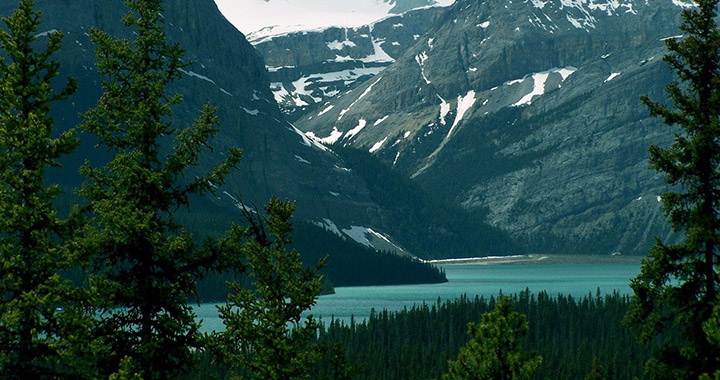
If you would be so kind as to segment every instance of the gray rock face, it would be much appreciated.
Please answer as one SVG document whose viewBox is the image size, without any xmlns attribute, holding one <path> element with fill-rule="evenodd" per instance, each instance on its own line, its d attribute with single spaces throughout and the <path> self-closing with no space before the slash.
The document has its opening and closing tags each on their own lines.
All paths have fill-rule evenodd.
<svg viewBox="0 0 720 380">
<path fill-rule="evenodd" d="M 668 145 L 675 131 L 650 117 L 638 98 L 644 94 L 662 101 L 664 86 L 673 79 L 661 59 L 666 50 L 661 39 L 677 36 L 682 3 L 669 0 L 608 2 L 596 1 L 465 1 L 456 2 L 422 38 L 379 75 L 297 121 L 298 127 L 327 144 L 341 144 L 367 149 L 435 194 L 471 209 L 486 209 L 490 223 L 503 229 L 535 251 L 573 253 L 645 253 L 655 235 L 670 235 L 657 197 L 666 190 L 659 175 L 648 169 L 647 148 L 652 144 Z"/>
<path fill-rule="evenodd" d="M 216 164 L 231 146 L 245 149 L 239 170 L 230 175 L 226 186 L 220 189 L 214 202 L 226 209 L 234 209 L 241 218 L 236 202 L 240 200 L 249 205 L 262 205 L 273 195 L 298 201 L 296 219 L 313 221 L 330 220 L 342 229 L 351 225 L 372 227 L 374 231 L 391 236 L 392 223 L 382 223 L 383 218 L 398 220 L 393 210 L 385 210 L 372 200 L 364 181 L 347 168 L 340 158 L 323 146 L 312 141 L 285 120 L 270 92 L 269 79 L 262 58 L 237 30 L 222 17 L 212 0 L 170 0 L 165 3 L 164 21 L 169 40 L 176 42 L 186 51 L 186 58 L 194 62 L 192 66 L 185 69 L 183 77 L 169 89 L 181 94 L 185 101 L 174 109 L 175 126 L 182 127 L 189 125 L 203 104 L 209 103 L 218 107 L 219 131 L 212 145 L 214 149 L 203 156 L 200 170 Z M 98 27 L 112 35 L 129 36 L 119 19 L 127 12 L 120 1 L 38 0 L 35 5 L 42 13 L 43 27 L 39 32 L 57 30 L 65 33 L 63 47 L 56 57 L 61 63 L 62 75 L 72 75 L 80 79 L 80 92 L 54 110 L 59 130 L 74 127 L 79 121 L 77 115 L 94 106 L 100 94 L 101 78 L 94 67 L 95 55 L 88 33 L 90 27 Z M 77 187 L 83 179 L 76 173 L 83 160 L 88 159 L 99 166 L 108 156 L 103 150 L 95 148 L 90 138 L 86 135 L 84 144 L 66 161 L 63 170 L 52 178 L 67 188 Z M 0 16 L 10 15 L 17 5 L 5 2 L 0 5 Z M 44 43 L 41 34 L 38 43 Z"/>
<path fill-rule="evenodd" d="M 445 9 L 436 7 L 425 9 L 421 9 L 386 18 L 370 25 L 356 28 L 344 28 L 332 27 L 318 31 L 299 32 L 251 40 L 257 50 L 263 55 L 270 75 L 271 87 L 276 100 L 283 111 L 292 119 L 319 107 L 328 100 L 341 94 L 379 73 L 412 46 L 439 17 Z M 405 3 L 400 1 L 395 5 L 397 9 L 413 8 L 423 4 L 415 2 Z"/>
</svg>

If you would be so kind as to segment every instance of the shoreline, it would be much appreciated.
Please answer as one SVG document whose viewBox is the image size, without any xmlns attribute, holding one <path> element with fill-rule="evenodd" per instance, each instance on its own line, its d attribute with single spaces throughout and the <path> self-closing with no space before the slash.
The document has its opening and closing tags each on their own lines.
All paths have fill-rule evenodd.
<svg viewBox="0 0 720 380">
<path fill-rule="evenodd" d="M 573 255 L 551 254 L 530 254 L 526 255 L 490 256 L 480 257 L 453 259 L 422 260 L 423 263 L 446 266 L 453 265 L 491 265 L 514 264 L 614 264 L 626 264 L 635 263 L 640 264 L 644 256 L 600 255 Z"/>
</svg>

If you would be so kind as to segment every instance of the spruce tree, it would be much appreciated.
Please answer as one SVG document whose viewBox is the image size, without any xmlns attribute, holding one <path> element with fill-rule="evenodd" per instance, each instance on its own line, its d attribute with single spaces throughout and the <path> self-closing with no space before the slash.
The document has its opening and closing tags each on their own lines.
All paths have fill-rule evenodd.
<svg viewBox="0 0 720 380">
<path fill-rule="evenodd" d="M 674 231 L 684 234 L 683 242 L 668 245 L 658 240 L 643 263 L 641 273 L 630 283 L 635 295 L 626 319 L 627 324 L 636 328 L 642 342 L 659 342 L 661 346 L 647 366 L 652 378 L 696 378 L 704 372 L 712 373 L 720 367 L 720 350 L 709 342 L 703 329 L 718 301 L 719 280 L 718 276 L 720 233 L 720 169 L 720 31 L 715 23 L 718 0 L 697 0 L 695 8 L 683 10 L 682 37 L 666 40 L 669 53 L 664 59 L 679 79 L 667 86 L 666 91 L 673 105 L 667 106 L 644 97 L 643 101 L 649 108 L 651 115 L 658 116 L 669 126 L 680 129 L 672 146 L 666 149 L 655 145 L 650 148 L 650 162 L 654 169 L 665 174 L 665 181 L 672 186 L 671 191 L 662 195 L 662 203 Z"/>
<path fill-rule="evenodd" d="M 90 36 L 96 47 L 98 73 L 104 76 L 103 93 L 96 107 L 86 113 L 81 127 L 97 137 L 100 149 L 107 149 L 114 157 L 102 168 L 86 163 L 80 171 L 88 178 L 80 192 L 91 204 L 93 232 L 86 243 L 96 254 L 94 272 L 89 282 L 98 299 L 99 325 L 95 332 L 100 345 L 106 347 L 99 364 L 104 374 L 118 372 L 122 361 L 124 373 L 136 373 L 146 379 L 171 379 L 185 373 L 193 361 L 193 348 L 199 345 L 198 323 L 188 301 L 196 294 L 196 282 L 218 263 L 217 251 L 201 248 L 186 230 L 174 220 L 173 214 L 181 207 L 188 207 L 190 195 L 211 194 L 240 159 L 240 150 L 230 150 L 227 160 L 210 169 L 205 175 L 186 176 L 188 169 L 197 166 L 200 155 L 216 132 L 217 118 L 213 107 L 206 105 L 192 126 L 179 128 L 173 126 L 172 107 L 182 102 L 179 95 L 167 94 L 166 87 L 181 76 L 181 69 L 189 64 L 183 61 L 183 50 L 167 41 L 163 28 L 162 0 L 130 0 L 125 3 L 130 9 L 122 22 L 133 31 L 133 40 L 112 37 L 97 29 L 92 29 Z"/>
<path fill-rule="evenodd" d="M 535 375 L 542 361 L 542 357 L 524 352 L 522 348 L 521 339 L 528 333 L 528 323 L 523 314 L 518 313 L 513 310 L 510 298 L 504 297 L 499 299 L 493 311 L 482 314 L 480 325 L 471 322 L 467 325 L 470 339 L 460 350 L 457 360 L 449 362 L 449 371 L 443 379 L 463 380 L 465 379 L 510 380 L 530 379 Z"/>
<path fill-rule="evenodd" d="M 234 226 L 226 243 L 228 250 L 238 252 L 246 260 L 247 275 L 253 280 L 252 289 L 243 288 L 237 283 L 231 284 L 234 294 L 228 295 L 228 303 L 217 308 L 227 329 L 215 335 L 215 350 L 219 362 L 231 368 L 233 377 L 263 380 L 311 379 L 314 372 L 313 367 L 320 359 L 321 351 L 314 342 L 320 324 L 310 315 L 303 318 L 302 314 L 313 306 L 322 289 L 322 276 L 317 273 L 326 260 L 321 260 L 316 267 L 303 267 L 298 251 L 287 248 L 291 241 L 292 225 L 290 221 L 295 207 L 293 203 L 272 198 L 265 208 L 267 214 L 261 219 L 247 210 L 250 227 Z"/>
<path fill-rule="evenodd" d="M 63 33 L 54 31 L 41 38 L 48 41 L 44 51 L 36 51 L 40 18 L 32 0 L 22 0 L 13 15 L 3 19 L 7 29 L 0 29 L 0 42 L 4 52 L 0 58 L 0 374 L 5 379 L 82 378 L 82 350 L 75 350 L 82 345 L 75 338 L 81 337 L 90 320 L 81 309 L 82 293 L 60 274 L 80 265 L 81 257 L 73 232 L 79 230 L 83 222 L 76 210 L 66 219 L 60 219 L 53 202 L 61 192 L 58 185 L 45 185 L 45 172 L 48 167 L 59 166 L 58 159 L 72 152 L 79 142 L 74 129 L 53 137 L 54 120 L 50 115 L 51 104 L 68 98 L 76 90 L 77 82 L 71 77 L 60 91 L 54 91 L 51 83 L 59 74 L 59 63 L 51 58 L 60 48 Z"/>
</svg>

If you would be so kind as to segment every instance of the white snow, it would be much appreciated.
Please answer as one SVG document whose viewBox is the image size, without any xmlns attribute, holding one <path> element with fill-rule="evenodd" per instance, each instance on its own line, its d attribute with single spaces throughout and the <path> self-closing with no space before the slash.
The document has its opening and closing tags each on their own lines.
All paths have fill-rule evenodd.
<svg viewBox="0 0 720 380">
<path fill-rule="evenodd" d="M 343 136 L 343 132 L 339 131 L 334 127 L 329 136 L 322 138 L 317 137 L 314 133 L 309 131 L 305 133 L 309 137 L 318 141 L 323 144 L 327 145 L 331 145 L 335 143 Z"/>
<path fill-rule="evenodd" d="M 436 264 L 447 263 L 454 263 L 469 262 L 486 260 L 509 259 L 523 258 L 529 256 L 523 255 L 510 255 L 506 256 L 491 256 L 477 257 L 465 258 L 449 259 L 427 260 L 420 259 L 421 262 L 426 263 Z M 547 257 L 541 257 L 536 260 L 542 260 Z"/>
<path fill-rule="evenodd" d="M 372 35 L 373 29 L 372 23 L 369 27 L 370 36 L 373 46 L 374 50 L 372 54 L 366 57 L 360 59 L 360 61 L 368 63 L 369 62 L 394 62 L 395 60 L 383 50 L 381 46 L 385 39 L 374 39 Z"/>
<path fill-rule="evenodd" d="M 657 196 L 657 202 L 662 202 L 662 197 L 661 196 Z"/>
<path fill-rule="evenodd" d="M 579 20 L 574 18 L 568 14 L 569 15 L 566 15 L 567 20 L 576 28 L 579 29 L 584 29 L 583 25 Z"/>
<path fill-rule="evenodd" d="M 484 29 L 489 27 L 490 23 L 489 21 L 486 21 L 478 25 L 479 26 Z"/>
<path fill-rule="evenodd" d="M 390 116 L 388 115 L 385 116 L 375 121 L 373 125 L 376 126 L 383 122 L 384 121 Z"/>
<path fill-rule="evenodd" d="M 683 8 L 691 8 L 695 6 L 694 2 L 689 2 L 691 3 L 681 1 L 679 0 L 672 0 L 672 3 L 677 6 Z"/>
<path fill-rule="evenodd" d="M 447 115 L 450 111 L 450 103 L 446 102 L 443 98 L 438 95 L 438 97 L 441 101 L 440 110 L 440 121 L 442 125 L 446 125 L 446 119 L 445 119 Z"/>
<path fill-rule="evenodd" d="M 259 110 L 255 109 L 251 110 L 244 107 L 241 107 L 245 112 L 253 116 L 257 116 L 259 114 Z"/>
<path fill-rule="evenodd" d="M 228 20 L 237 28 L 249 37 L 252 43 L 264 37 L 297 31 L 321 28 L 332 26 L 357 27 L 371 23 L 390 15 L 390 10 L 395 6 L 395 2 L 379 0 L 231 0 L 215 0 L 219 9 Z M 456 0 L 436 0 L 436 6 L 449 6 Z M 260 30 L 269 26 L 275 28 Z"/>
<path fill-rule="evenodd" d="M 531 1 L 531 2 L 535 8 L 537 8 L 541 9 L 550 1 L 532 0 Z"/>
<path fill-rule="evenodd" d="M 450 138 L 454 130 L 460 123 L 462 119 L 465 114 L 472 106 L 476 100 L 475 95 L 475 91 L 470 90 L 465 96 L 459 96 L 457 103 L 457 110 L 455 119 L 447 135 L 446 139 Z"/>
<path fill-rule="evenodd" d="M 291 69 L 296 67 L 292 65 L 289 66 L 266 66 L 266 68 L 268 71 L 269 72 L 277 72 L 283 69 Z"/>
<path fill-rule="evenodd" d="M 359 132 L 363 130 L 367 124 L 366 120 L 362 118 L 358 120 L 358 125 L 352 129 L 347 132 L 345 136 L 345 139 L 349 140 L 356 136 Z"/>
<path fill-rule="evenodd" d="M 192 71 L 187 71 L 183 69 L 178 69 L 180 72 L 184 74 L 189 76 L 198 78 L 199 79 L 204 80 L 211 83 L 216 85 L 215 81 L 205 76 Z"/>
<path fill-rule="evenodd" d="M 545 88 L 545 84 L 549 76 L 549 72 L 542 73 L 538 73 L 531 75 L 534 82 L 534 87 L 532 91 L 528 94 L 523 97 L 517 102 L 512 105 L 514 106 L 527 105 L 531 103 L 533 97 L 543 95 Z"/>
<path fill-rule="evenodd" d="M 223 194 L 230 198 L 235 204 L 236 207 L 247 212 L 254 213 L 258 213 L 254 209 L 250 207 L 245 205 L 236 198 L 226 191 L 223 191 Z"/>
<path fill-rule="evenodd" d="M 307 135 L 298 129 L 292 124 L 288 123 L 291 128 L 287 128 L 292 131 L 301 137 L 301 144 L 310 147 L 316 146 L 315 147 L 321 150 L 327 151 L 328 149 L 320 142 L 314 138 Z"/>
<path fill-rule="evenodd" d="M 368 87 L 359 97 L 348 106 L 348 108 L 342 110 L 339 115 L 338 120 L 338 121 L 341 120 L 345 113 L 351 109 L 354 105 L 368 94 L 372 89 L 382 78 L 379 78 L 376 80 L 370 85 Z"/>
<path fill-rule="evenodd" d="M 679 39 L 684 37 L 684 35 L 674 35 L 676 36 L 664 37 L 666 38 L 661 38 L 660 41 L 665 41 L 673 39 Z"/>
<path fill-rule="evenodd" d="M 302 163 L 309 164 L 311 164 L 310 161 L 308 161 L 302 157 L 298 155 L 296 155 L 294 156 L 296 160 Z"/>
<path fill-rule="evenodd" d="M 415 59 L 418 64 L 420 68 L 420 72 L 423 79 L 425 80 L 426 84 L 431 84 L 431 82 L 427 77 L 424 72 L 424 65 L 428 58 L 428 55 L 423 50 L 423 52 L 415 56 Z"/>
<path fill-rule="evenodd" d="M 327 44 L 328 48 L 332 50 L 341 50 L 345 47 L 355 47 L 356 45 L 354 42 L 346 39 L 347 40 L 341 41 L 336 40 L 328 43 Z"/>
<path fill-rule="evenodd" d="M 613 73 L 612 73 L 605 79 L 603 83 L 604 83 L 608 82 L 612 80 L 621 74 L 620 72 L 615 72 Z"/>
<path fill-rule="evenodd" d="M 333 221 L 327 218 L 324 218 L 322 222 L 315 222 L 314 224 L 324 228 L 324 229 L 333 233 L 340 237 L 344 236 L 342 234 L 336 225 Z M 333 194 L 332 191 L 331 194 Z"/>
<path fill-rule="evenodd" d="M 506 82 L 506 84 L 510 83 L 513 84 L 522 82 L 529 77 L 533 80 L 533 88 L 530 93 L 525 95 L 515 103 L 510 106 L 514 107 L 531 104 L 533 99 L 537 96 L 542 96 L 545 92 L 545 88 L 547 80 L 552 73 L 556 73 L 560 75 L 563 82 L 577 70 L 575 67 L 569 66 L 564 68 L 554 68 L 547 71 L 532 74 L 522 79 Z"/>
<path fill-rule="evenodd" d="M 384 139 L 374 144 L 369 150 L 370 153 L 373 153 L 381 149 L 385 142 L 387 141 L 388 137 L 385 137 Z"/>
<path fill-rule="evenodd" d="M 44 37 L 54 33 L 56 33 L 59 31 L 56 29 L 50 29 L 52 30 L 45 31 L 34 35 L 35 38 Z"/>
<path fill-rule="evenodd" d="M 335 107 L 333 106 L 335 105 L 330 105 L 318 113 L 318 116 L 320 116 L 326 113 Z"/>
<path fill-rule="evenodd" d="M 352 226 L 348 229 L 344 229 L 341 231 L 355 241 L 365 246 L 373 248 L 373 246 L 367 236 L 371 232 L 369 232 L 368 228 L 359 226 Z"/>
</svg>

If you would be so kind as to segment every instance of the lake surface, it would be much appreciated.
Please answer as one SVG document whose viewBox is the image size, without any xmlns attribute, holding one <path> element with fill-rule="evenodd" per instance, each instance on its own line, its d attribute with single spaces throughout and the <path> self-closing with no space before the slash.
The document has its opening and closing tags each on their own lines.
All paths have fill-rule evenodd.
<svg viewBox="0 0 720 380">
<path fill-rule="evenodd" d="M 392 311 L 401 310 L 414 304 L 435 303 L 438 298 L 445 300 L 457 298 L 464 294 L 473 297 L 477 295 L 488 297 L 497 294 L 501 291 L 505 294 L 519 293 L 527 288 L 532 292 L 547 291 L 551 296 L 559 293 L 579 297 L 592 293 L 594 295 L 598 287 L 603 294 L 617 291 L 623 294 L 630 294 L 629 281 L 640 273 L 640 263 L 565 264 L 527 263 L 528 264 L 470 265 L 440 265 L 446 272 L 448 282 L 443 284 L 384 286 L 342 287 L 335 288 L 336 294 L 319 297 L 318 301 L 311 313 L 327 322 L 333 317 L 348 321 L 352 315 L 358 321 L 368 317 L 371 309 Z M 203 319 L 203 331 L 223 329 L 222 321 L 218 318 L 215 304 L 204 304 L 195 309 L 199 318 Z"/>
</svg>

